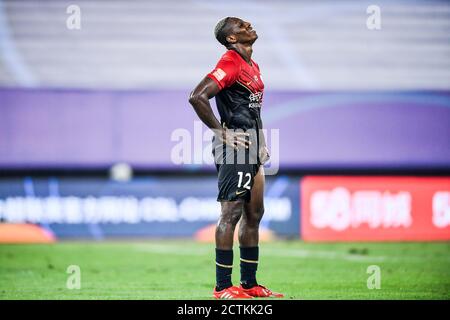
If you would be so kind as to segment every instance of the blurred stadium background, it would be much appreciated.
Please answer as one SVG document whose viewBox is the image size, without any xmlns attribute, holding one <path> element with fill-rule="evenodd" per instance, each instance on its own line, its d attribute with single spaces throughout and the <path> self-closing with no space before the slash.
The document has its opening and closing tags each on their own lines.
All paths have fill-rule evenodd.
<svg viewBox="0 0 450 320">
<path fill-rule="evenodd" d="M 216 200 L 217 182 L 215 168 L 201 160 L 210 149 L 203 136 L 208 130 L 198 124 L 196 115 L 187 100 L 191 89 L 212 69 L 224 50 L 213 37 L 213 27 L 222 16 L 238 16 L 250 21 L 259 34 L 252 56 L 260 65 L 266 86 L 262 114 L 266 129 L 279 129 L 280 144 L 268 143 L 273 153 L 279 153 L 279 173 L 266 178 L 266 213 L 261 228 L 265 239 L 299 239 L 310 241 L 450 241 L 450 7 L 448 1 L 194 1 L 58 1 L 8 0 L 0 3 L 0 243 L 47 242 L 77 239 L 94 240 L 144 238 L 189 238 L 210 242 L 220 209 Z M 180 137 L 177 132 L 190 134 L 191 163 L 175 163 L 174 156 Z M 381 30 L 370 30 L 366 24 L 370 4 L 381 8 Z M 66 9 L 75 4 L 81 9 L 81 29 L 69 29 L 66 24 L 73 12 Z M 449 253 L 448 242 L 443 251 Z"/>
</svg>

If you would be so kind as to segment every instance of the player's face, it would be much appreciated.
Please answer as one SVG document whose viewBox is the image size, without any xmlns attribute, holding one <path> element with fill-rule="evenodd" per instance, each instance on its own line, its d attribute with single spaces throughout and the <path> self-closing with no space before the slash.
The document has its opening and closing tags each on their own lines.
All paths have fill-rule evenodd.
<svg viewBox="0 0 450 320">
<path fill-rule="evenodd" d="M 244 43 L 248 43 L 248 42 L 252 43 L 255 42 L 258 37 L 258 36 L 255 30 L 253 30 L 251 23 L 240 19 L 235 19 L 235 23 L 233 32 L 237 39 L 237 42 Z"/>
</svg>

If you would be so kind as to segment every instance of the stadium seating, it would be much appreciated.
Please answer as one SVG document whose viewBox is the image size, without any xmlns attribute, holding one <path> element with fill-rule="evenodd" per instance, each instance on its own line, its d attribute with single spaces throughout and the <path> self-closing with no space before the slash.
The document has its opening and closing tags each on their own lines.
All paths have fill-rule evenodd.
<svg viewBox="0 0 450 320">
<path fill-rule="evenodd" d="M 81 10 L 81 30 L 69 30 L 66 25 L 68 1 L 7 1 L 0 2 L 0 86 L 136 89 L 191 88 L 215 63 L 223 50 L 214 39 L 212 30 L 217 20 L 226 15 L 237 15 L 252 22 L 261 37 L 255 48 L 255 58 L 261 66 L 266 85 L 273 89 L 296 90 L 357 90 L 450 89 L 450 73 L 448 32 L 450 25 L 450 7 L 446 1 L 409 2 L 399 1 L 376 1 L 381 9 L 381 30 L 369 30 L 366 26 L 368 4 L 359 2 L 309 1 L 244 2 L 234 1 L 134 1 L 132 6 L 126 1 L 76 1 Z"/>
</svg>

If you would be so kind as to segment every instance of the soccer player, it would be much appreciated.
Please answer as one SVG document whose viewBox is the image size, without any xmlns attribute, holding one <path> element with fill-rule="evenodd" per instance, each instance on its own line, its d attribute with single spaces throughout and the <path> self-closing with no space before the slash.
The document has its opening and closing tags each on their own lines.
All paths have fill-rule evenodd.
<svg viewBox="0 0 450 320">
<path fill-rule="evenodd" d="M 234 299 L 260 297 L 283 297 L 283 294 L 275 293 L 258 283 L 256 277 L 259 255 L 259 224 L 264 212 L 264 204 L 263 200 L 265 179 L 263 164 L 268 160 L 269 156 L 264 137 L 261 133 L 262 123 L 260 115 L 264 86 L 258 65 L 251 58 L 253 44 L 258 37 L 250 23 L 235 17 L 226 17 L 218 22 L 214 31 L 216 39 L 227 49 L 212 72 L 206 75 L 190 95 L 189 101 L 204 124 L 215 132 L 213 150 L 219 181 L 219 194 L 217 199 L 221 204 L 221 214 L 215 231 L 216 253 L 216 286 L 212 294 L 219 299 Z M 231 279 L 233 260 L 233 239 L 235 228 L 240 219 L 240 225 L 238 234 L 240 249 L 240 265 L 241 277 L 240 286 L 233 286 Z M 215 97 L 221 121 L 216 118 L 208 101 Z"/>
</svg>

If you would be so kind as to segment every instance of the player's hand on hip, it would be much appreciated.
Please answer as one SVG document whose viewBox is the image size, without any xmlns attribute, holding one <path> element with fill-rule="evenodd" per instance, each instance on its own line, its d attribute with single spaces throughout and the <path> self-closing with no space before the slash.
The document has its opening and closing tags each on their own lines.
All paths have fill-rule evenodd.
<svg viewBox="0 0 450 320">
<path fill-rule="evenodd" d="M 221 141 L 227 145 L 232 147 L 238 151 L 239 147 L 245 148 L 249 148 L 249 147 L 251 143 L 248 138 L 249 137 L 249 133 L 244 132 L 240 131 L 236 131 L 231 129 L 228 129 L 225 125 L 220 136 Z"/>
</svg>

